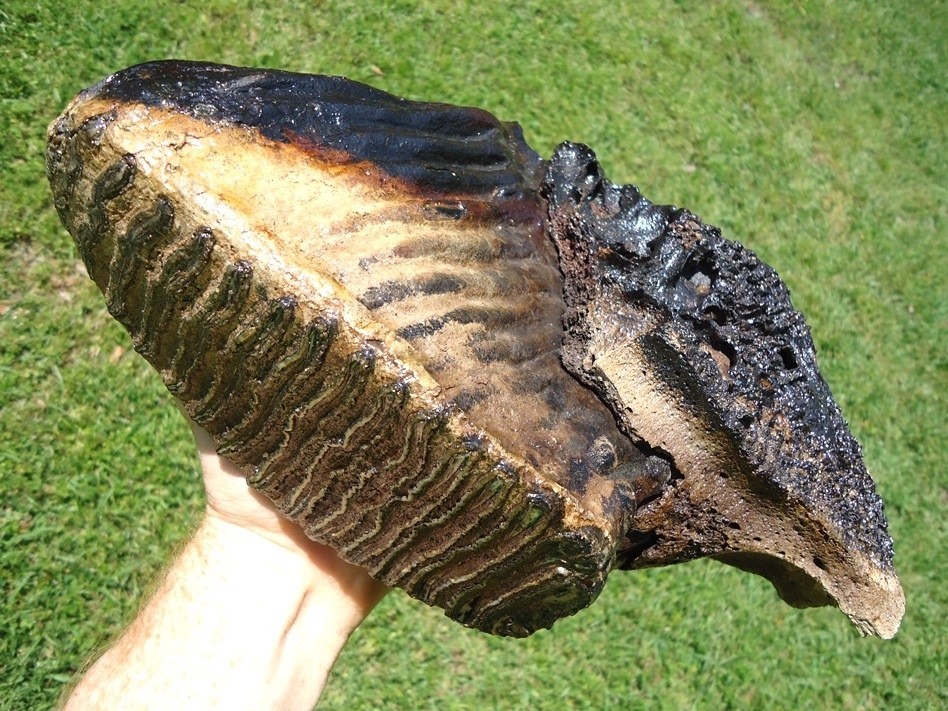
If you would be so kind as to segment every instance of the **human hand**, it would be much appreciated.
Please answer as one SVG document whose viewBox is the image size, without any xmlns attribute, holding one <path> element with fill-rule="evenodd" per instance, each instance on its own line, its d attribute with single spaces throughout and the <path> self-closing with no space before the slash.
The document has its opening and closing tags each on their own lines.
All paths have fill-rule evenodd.
<svg viewBox="0 0 948 711">
<path fill-rule="evenodd" d="M 204 520 L 171 568 L 156 593 L 121 637 L 102 655 L 77 684 L 66 703 L 66 711 L 83 711 L 105 708 L 140 709 L 311 709 L 319 698 L 333 664 L 351 634 L 388 590 L 363 570 L 341 560 L 332 549 L 308 539 L 300 528 L 279 516 L 270 502 L 247 486 L 244 476 L 235 465 L 217 454 L 210 436 L 192 424 L 203 470 L 208 502 Z"/>
<path fill-rule="evenodd" d="M 216 527 L 225 533 L 231 525 L 255 533 L 271 543 L 299 556 L 313 566 L 313 573 L 319 576 L 323 585 L 333 583 L 338 587 L 338 593 L 351 601 L 353 614 L 364 618 L 390 589 L 371 578 L 364 570 L 344 561 L 329 547 L 309 539 L 300 527 L 281 516 L 270 501 L 247 485 L 244 474 L 230 461 L 218 454 L 211 437 L 187 417 L 195 438 L 202 467 L 207 498 L 205 525 Z"/>
</svg>

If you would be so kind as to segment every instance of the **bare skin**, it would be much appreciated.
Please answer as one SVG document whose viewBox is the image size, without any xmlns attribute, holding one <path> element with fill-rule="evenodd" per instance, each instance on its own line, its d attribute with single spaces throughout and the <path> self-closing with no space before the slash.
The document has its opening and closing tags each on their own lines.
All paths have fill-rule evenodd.
<svg viewBox="0 0 948 711">
<path fill-rule="evenodd" d="M 309 540 L 297 526 L 281 518 L 268 501 L 247 487 L 243 476 L 232 463 L 216 454 L 212 441 L 193 424 L 208 498 L 204 520 L 171 569 L 156 593 L 121 637 L 93 665 L 74 688 L 64 707 L 68 711 L 91 709 L 311 709 L 319 699 L 334 661 L 352 632 L 389 589 L 369 577 L 364 571 L 341 560 L 330 548 Z"/>
</svg>

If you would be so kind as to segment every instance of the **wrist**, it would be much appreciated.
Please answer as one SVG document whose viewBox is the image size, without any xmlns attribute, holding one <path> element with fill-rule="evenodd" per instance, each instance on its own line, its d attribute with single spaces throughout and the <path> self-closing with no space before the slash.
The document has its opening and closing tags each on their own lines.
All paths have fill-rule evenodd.
<svg viewBox="0 0 948 711">
<path fill-rule="evenodd" d="M 296 635 L 326 642 L 332 639 L 340 640 L 340 647 L 351 633 L 364 619 L 381 596 L 378 585 L 361 570 L 340 560 L 332 550 L 308 539 L 299 527 L 287 521 L 283 531 L 249 529 L 220 517 L 209 509 L 190 545 L 194 547 L 202 562 L 213 574 L 225 576 L 244 589 L 245 594 L 255 590 L 253 597 L 260 596 L 261 604 L 278 605 L 294 609 L 292 621 Z M 318 614 L 307 614 L 311 610 Z"/>
<path fill-rule="evenodd" d="M 317 701 L 336 658 L 351 632 L 372 608 L 347 579 L 375 584 L 364 572 L 343 563 L 329 549 L 312 544 L 310 548 L 297 549 L 276 538 L 240 526 L 209 514 L 170 569 L 158 590 L 123 636 L 96 662 L 76 688 L 66 707 L 70 711 L 103 708 L 144 709 L 161 708 L 202 709 L 311 709 Z"/>
</svg>

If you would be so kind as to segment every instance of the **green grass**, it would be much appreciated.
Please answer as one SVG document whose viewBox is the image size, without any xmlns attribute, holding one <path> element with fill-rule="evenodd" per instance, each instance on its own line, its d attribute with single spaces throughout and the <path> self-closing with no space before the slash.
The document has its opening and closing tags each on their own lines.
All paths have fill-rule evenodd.
<svg viewBox="0 0 948 711">
<path fill-rule="evenodd" d="M 564 138 L 590 143 L 614 180 L 636 183 L 653 199 L 687 206 L 777 267 L 811 324 L 824 372 L 865 451 L 886 503 L 909 607 L 901 632 L 894 641 L 861 640 L 836 610 L 795 611 L 783 605 L 766 582 L 710 562 L 614 576 L 594 607 L 525 641 L 497 639 L 464 629 L 396 591 L 354 636 L 335 669 L 324 699 L 324 708 L 720 709 L 739 708 L 929 709 L 948 706 L 948 457 L 948 149 L 948 10 L 944 2 L 723 0 L 714 3 L 520 2 L 502 10 L 486 3 L 343 2 L 263 4 L 158 2 L 61 3 L 9 0 L 0 7 L 0 647 L 0 709 L 49 708 L 87 655 L 127 623 L 154 577 L 196 520 L 203 498 L 189 434 L 154 372 L 129 348 L 128 337 L 108 317 L 95 286 L 78 271 L 75 249 L 53 212 L 44 177 L 45 128 L 77 91 L 128 64 L 171 56 L 346 75 L 413 98 L 479 105 L 523 124 L 528 140 L 545 155 Z"/>
</svg>

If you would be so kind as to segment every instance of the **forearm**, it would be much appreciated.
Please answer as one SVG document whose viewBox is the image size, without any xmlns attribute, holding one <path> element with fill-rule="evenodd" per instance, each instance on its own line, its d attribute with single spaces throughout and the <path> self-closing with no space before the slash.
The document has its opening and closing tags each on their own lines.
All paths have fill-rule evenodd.
<svg viewBox="0 0 948 711">
<path fill-rule="evenodd" d="M 86 709 L 192 708 L 197 709 L 310 709 L 318 699 L 334 661 L 350 633 L 362 620 L 377 598 L 354 596 L 340 582 L 340 561 L 304 555 L 211 515 L 207 518 L 169 572 L 159 590 L 116 644 L 94 664 L 73 692 L 65 708 L 71 711 Z"/>
</svg>

